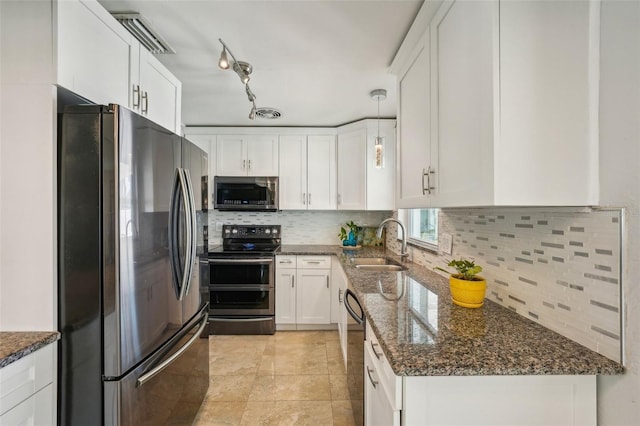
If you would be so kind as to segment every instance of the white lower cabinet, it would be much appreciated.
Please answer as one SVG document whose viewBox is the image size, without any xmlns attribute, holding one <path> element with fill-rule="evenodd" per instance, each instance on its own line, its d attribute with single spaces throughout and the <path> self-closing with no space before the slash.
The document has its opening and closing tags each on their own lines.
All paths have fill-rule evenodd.
<svg viewBox="0 0 640 426">
<path fill-rule="evenodd" d="M 283 255 L 276 257 L 276 304 L 275 309 L 276 325 L 331 325 L 331 256 L 305 256 Z"/>
<path fill-rule="evenodd" d="M 56 425 L 55 385 L 56 343 L 46 346 L 16 361 L 0 370 L 0 425 Z"/>
<path fill-rule="evenodd" d="M 400 376 L 395 375 L 379 344 L 371 326 L 367 324 L 365 347 L 364 380 L 365 396 L 365 425 L 464 426 L 520 425 L 553 426 L 565 425 L 592 426 L 597 425 L 596 376 L 573 375 L 495 376 Z"/>
<path fill-rule="evenodd" d="M 332 323 L 337 323 L 341 350 L 346 371 L 347 365 L 347 331 L 349 315 L 344 307 L 344 295 L 348 285 L 347 278 L 337 257 L 333 257 L 331 282 L 332 286 L 331 307 L 331 319 Z"/>
</svg>

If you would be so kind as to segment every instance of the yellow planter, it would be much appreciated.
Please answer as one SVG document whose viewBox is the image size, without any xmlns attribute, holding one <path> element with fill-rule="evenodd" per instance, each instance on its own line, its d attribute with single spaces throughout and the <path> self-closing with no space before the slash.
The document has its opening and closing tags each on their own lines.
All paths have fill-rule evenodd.
<svg viewBox="0 0 640 426">
<path fill-rule="evenodd" d="M 486 289 L 486 280 L 482 279 L 475 281 L 461 280 L 451 275 L 449 280 L 450 288 L 453 303 L 457 305 L 469 308 L 478 308 L 483 305 Z"/>
</svg>

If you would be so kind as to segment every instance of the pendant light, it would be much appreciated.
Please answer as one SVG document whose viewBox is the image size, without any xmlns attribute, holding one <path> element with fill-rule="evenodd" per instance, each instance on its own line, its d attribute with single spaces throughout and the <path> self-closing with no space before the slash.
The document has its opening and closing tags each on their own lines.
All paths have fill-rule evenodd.
<svg viewBox="0 0 640 426">
<path fill-rule="evenodd" d="M 370 92 L 370 98 L 377 101 L 377 136 L 375 137 L 374 154 L 374 168 L 384 168 L 384 138 L 380 136 L 380 101 L 386 99 L 387 90 L 383 89 L 376 89 Z"/>
</svg>

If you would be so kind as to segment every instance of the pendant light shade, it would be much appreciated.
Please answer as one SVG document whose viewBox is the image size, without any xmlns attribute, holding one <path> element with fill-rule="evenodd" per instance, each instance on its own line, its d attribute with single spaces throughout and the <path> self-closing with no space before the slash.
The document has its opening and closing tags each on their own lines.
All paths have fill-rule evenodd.
<svg viewBox="0 0 640 426">
<path fill-rule="evenodd" d="M 370 92 L 370 98 L 377 101 L 377 135 L 374 141 L 374 168 L 384 168 L 384 138 L 380 136 L 380 101 L 386 99 L 386 95 L 387 93 L 385 89 L 377 89 Z"/>
</svg>

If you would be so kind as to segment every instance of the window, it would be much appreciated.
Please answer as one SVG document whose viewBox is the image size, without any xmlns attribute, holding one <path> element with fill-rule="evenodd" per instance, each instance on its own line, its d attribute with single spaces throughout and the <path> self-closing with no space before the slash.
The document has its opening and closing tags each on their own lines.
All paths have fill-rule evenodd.
<svg viewBox="0 0 640 426">
<path fill-rule="evenodd" d="M 401 212 L 404 213 L 404 221 L 407 225 L 407 240 L 414 244 L 428 248 L 437 249 L 438 241 L 438 209 L 408 209 Z"/>
</svg>

